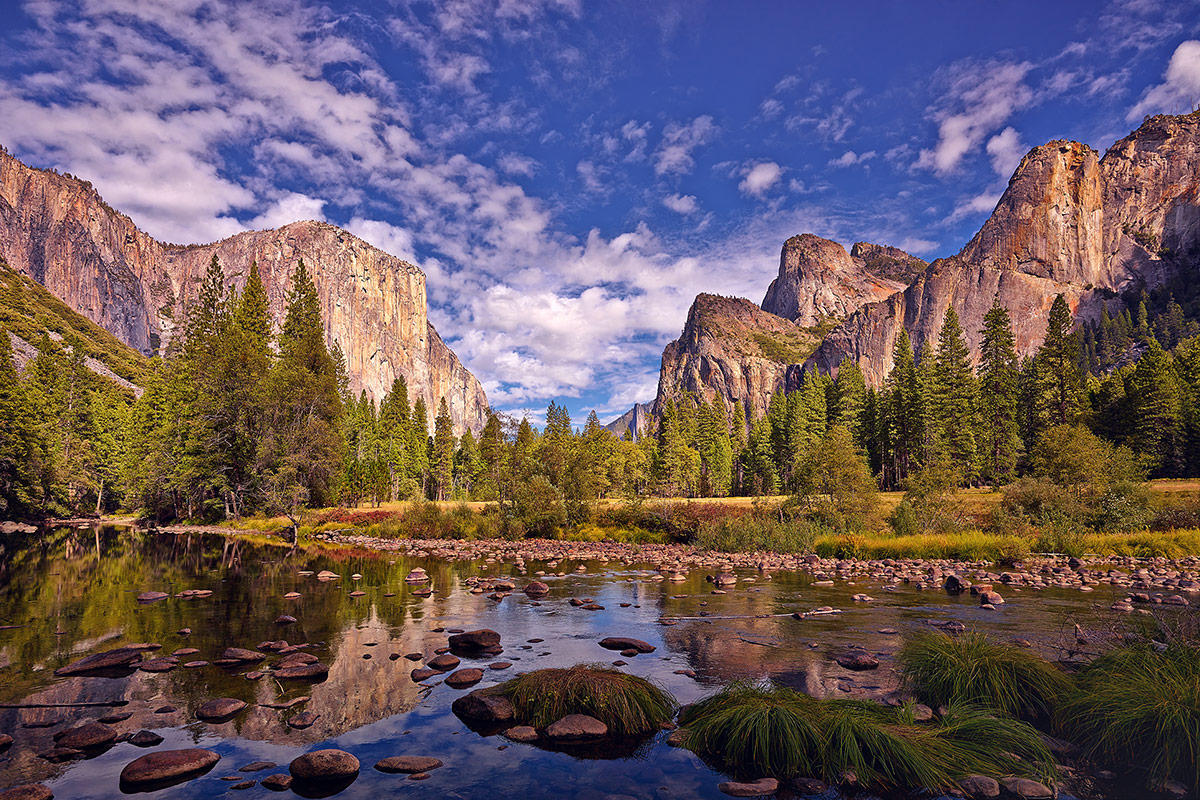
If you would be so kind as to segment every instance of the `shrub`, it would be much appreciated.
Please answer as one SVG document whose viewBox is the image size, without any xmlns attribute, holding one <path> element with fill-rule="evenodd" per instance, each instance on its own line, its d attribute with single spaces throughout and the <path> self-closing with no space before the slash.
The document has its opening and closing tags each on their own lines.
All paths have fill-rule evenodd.
<svg viewBox="0 0 1200 800">
<path fill-rule="evenodd" d="M 756 552 L 801 553 L 812 552 L 817 534 L 814 524 L 802 519 L 786 519 L 782 520 L 750 514 L 746 514 L 713 522 L 702 522 L 695 542 L 700 548 L 722 552 Z"/>
<path fill-rule="evenodd" d="M 602 721 L 614 735 L 627 736 L 643 734 L 656 730 L 674 715 L 677 703 L 671 695 L 646 679 L 603 666 L 583 664 L 567 668 L 542 669 L 520 675 L 490 690 L 509 699 L 520 723 L 542 728 L 570 714 L 586 714 Z"/>
<path fill-rule="evenodd" d="M 524 535 L 548 537 L 567 523 L 567 514 L 562 495 L 545 476 L 537 475 L 527 481 L 520 481 L 515 485 L 510 504 L 506 507 L 508 520 L 517 524 Z"/>
<path fill-rule="evenodd" d="M 995 642 L 983 633 L 971 632 L 956 636 L 931 631 L 907 639 L 897 657 L 905 686 L 925 702 L 934 706 L 960 704 L 973 705 L 1009 715 L 1031 719 L 1050 716 L 1056 702 L 1068 689 L 1067 679 L 1059 669 L 1028 651 L 1012 645 Z"/>
<path fill-rule="evenodd" d="M 836 781 L 846 772 L 854 772 L 864 785 L 880 787 L 931 788 L 946 787 L 971 774 L 1046 774 L 1053 761 L 1033 727 L 1013 719 L 1002 719 L 974 709 L 954 707 L 939 723 L 912 724 L 910 712 L 849 699 L 818 700 L 783 687 L 740 683 L 732 685 L 689 708 L 679 721 L 686 729 L 684 745 L 719 767 L 745 776 L 790 778 L 800 773 Z"/>
<path fill-rule="evenodd" d="M 1088 757 L 1126 766 L 1148 768 L 1152 783 L 1174 777 L 1200 786 L 1200 647 L 1177 644 L 1160 653 L 1142 645 L 1118 649 L 1092 661 L 1078 676 L 1075 689 L 1061 709 L 1061 724 L 1084 749 Z"/>
</svg>

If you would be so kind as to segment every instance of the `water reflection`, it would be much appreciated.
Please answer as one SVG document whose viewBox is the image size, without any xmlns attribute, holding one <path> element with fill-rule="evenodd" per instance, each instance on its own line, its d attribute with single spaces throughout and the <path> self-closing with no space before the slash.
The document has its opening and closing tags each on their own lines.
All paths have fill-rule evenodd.
<svg viewBox="0 0 1200 800">
<path fill-rule="evenodd" d="M 485 670 L 484 687 L 528 668 L 612 661 L 617 655 L 596 645 L 606 635 L 635 636 L 659 647 L 655 653 L 626 659 L 628 671 L 658 681 L 686 704 L 729 679 L 771 677 L 814 694 L 886 695 L 897 683 L 887 658 L 900 644 L 900 634 L 951 618 L 1048 647 L 1064 627 L 1108 599 L 1052 590 L 1012 596 L 1001 611 L 980 610 L 971 597 L 954 598 L 891 584 L 819 587 L 797 573 L 757 574 L 718 595 L 697 571 L 684 583 L 652 582 L 652 565 L 590 564 L 586 573 L 574 573 L 576 562 L 526 565 L 530 573 L 544 568 L 551 594 L 534 601 L 517 592 L 498 602 L 470 591 L 469 578 L 518 574 L 513 564 L 480 562 L 447 563 L 350 549 L 291 549 L 208 535 L 146 536 L 124 529 L 63 529 L 1 539 L 0 543 L 0 704 L 53 707 L 0 709 L 0 730 L 16 740 L 0 758 L 0 788 L 28 781 L 48 781 L 58 797 L 121 797 L 117 777 L 123 765 L 146 751 L 126 741 L 81 761 L 53 763 L 40 756 L 53 749 L 55 732 L 115 713 L 118 733 L 153 730 L 166 739 L 158 748 L 206 746 L 222 754 L 222 761 L 202 779 L 147 796 L 206 797 L 233 791 L 225 778 L 257 779 L 272 771 L 247 775 L 236 771 L 251 761 L 287 762 L 320 743 L 350 750 L 364 763 L 360 778 L 339 797 L 365 797 L 385 791 L 459 798 L 503 789 L 536 797 L 718 797 L 718 777 L 691 755 L 656 740 L 619 761 L 599 761 L 478 736 L 449 712 L 458 690 L 412 683 L 410 652 L 429 658 L 447 641 L 435 628 L 493 628 L 503 635 L 504 655 L 464 659 L 463 667 L 508 660 L 511 670 Z M 199 651 L 180 660 L 216 661 L 228 646 L 253 648 L 280 639 L 305 648 L 330 668 L 326 679 L 317 683 L 246 678 L 261 666 L 186 668 L 114 678 L 53 676 L 54 670 L 87 653 L 135 643 L 161 643 L 160 656 L 184 648 Z M 375 760 L 389 755 L 433 755 L 447 763 L 424 783 L 372 771 Z M 199 723 L 195 708 L 216 696 L 241 699 L 251 706 L 226 723 Z M 849 645 L 883 656 L 881 669 L 851 674 L 831 658 Z M 403 579 L 417 565 L 428 571 L 434 595 L 417 597 Z M 785 615 L 827 605 L 844 609 L 842 614 L 798 620 Z M 604 610 L 586 611 L 567 604 L 568 597 L 592 597 Z M 303 711 L 317 716 L 310 728 L 294 729 L 286 720 Z M 146 590 L 167 592 L 167 600 L 140 605 L 135 597 Z M 175 597 L 188 588 L 213 591 L 206 599 Z M 876 601 L 854 604 L 851 595 L 867 590 Z M 71 708 L 79 703 L 124 703 L 109 707 Z M 664 627 L 662 617 L 698 617 Z M 318 581 L 321 569 L 339 573 L 336 580 Z M 297 618 L 295 624 L 275 624 L 283 613 Z M 290 708 L 277 708 L 304 695 L 311 698 Z"/>
</svg>

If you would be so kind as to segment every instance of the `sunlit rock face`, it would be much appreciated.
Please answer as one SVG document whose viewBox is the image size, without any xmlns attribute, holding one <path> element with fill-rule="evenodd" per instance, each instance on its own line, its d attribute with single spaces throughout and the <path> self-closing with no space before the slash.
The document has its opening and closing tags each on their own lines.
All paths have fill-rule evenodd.
<svg viewBox="0 0 1200 800">
<path fill-rule="evenodd" d="M 784 355 L 789 352 L 804 353 L 812 338 L 810 334 L 790 321 L 763 310 L 749 300 L 701 294 L 694 301 L 680 338 L 668 344 L 663 353 L 655 413 L 659 414 L 666 399 L 691 392 L 705 399 L 718 398 L 730 406 L 738 400 L 757 417 L 763 414 L 775 389 L 782 384 L 790 359 Z"/>
<path fill-rule="evenodd" d="M 1022 160 L 991 217 L 957 256 L 933 262 L 906 290 L 862 307 L 829 334 L 808 364 L 830 371 L 848 357 L 858 362 L 870 383 L 880 385 L 892 365 L 892 349 L 901 329 L 908 329 L 915 348 L 936 338 L 948 306 L 954 305 L 973 353 L 977 356 L 983 317 L 996 297 L 1012 314 L 1019 354 L 1031 354 L 1041 343 L 1050 306 L 1061 292 L 1076 313 L 1088 319 L 1098 314 L 1104 295 L 1143 285 L 1153 288 L 1181 269 L 1190 270 L 1200 238 L 1200 115 L 1149 117 L 1137 131 L 1113 145 L 1102 158 L 1094 149 L 1075 142 L 1055 141 L 1033 149 Z"/>
<path fill-rule="evenodd" d="M 252 262 L 257 262 L 276 323 L 282 320 L 293 271 L 301 258 L 312 274 L 318 290 L 328 344 L 338 343 L 345 354 L 352 390 L 381 399 L 398 375 L 406 377 L 411 400 L 423 397 L 432 417 L 444 396 L 457 430 L 482 428 L 488 405 L 482 386 L 441 339 L 427 319 L 425 276 L 419 268 L 380 250 L 336 226 L 314 221 L 295 222 L 275 230 L 245 232 L 216 243 L 185 246 L 161 243 L 138 229 L 132 220 L 109 207 L 88 182 L 49 171 L 32 169 L 0 150 L 0 254 L 15 269 L 35 279 L 77 311 L 146 354 L 164 346 L 180 326 L 214 253 L 221 261 L 231 287 L 242 288 Z"/>
<path fill-rule="evenodd" d="M 761 307 L 765 311 L 790 320 L 803 327 L 811 327 L 830 320 L 842 320 L 866 303 L 879 301 L 905 288 L 909 279 L 926 266 L 924 262 L 896 248 L 860 243 L 849 253 L 838 243 L 807 233 L 787 239 L 781 251 L 779 273 L 769 286 Z"/>
</svg>

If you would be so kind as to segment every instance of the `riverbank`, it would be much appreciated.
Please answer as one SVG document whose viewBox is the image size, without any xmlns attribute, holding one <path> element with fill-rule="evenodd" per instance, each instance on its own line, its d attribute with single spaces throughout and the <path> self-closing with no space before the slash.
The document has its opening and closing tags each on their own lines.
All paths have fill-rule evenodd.
<svg viewBox="0 0 1200 800">
<path fill-rule="evenodd" d="M 388 552 L 398 552 L 413 557 L 460 561 L 511 562 L 524 574 L 526 562 L 543 562 L 561 578 L 571 571 L 586 572 L 585 562 L 656 565 L 659 573 L 650 580 L 682 580 L 691 569 L 711 571 L 714 582 L 740 580 L 732 571 L 751 570 L 761 573 L 787 571 L 809 573 L 816 581 L 843 582 L 868 581 L 907 585 L 920 590 L 972 591 L 984 600 L 1003 602 L 1002 592 L 1054 588 L 1093 592 L 1102 587 L 1111 587 L 1114 610 L 1129 612 L 1158 605 L 1187 606 L 1200 602 L 1200 557 L 1190 556 L 1176 559 L 1123 556 L 1074 557 L 1059 554 L 1034 556 L 1005 568 L 986 560 L 902 558 L 896 559 L 826 558 L 816 554 L 786 555 L 771 553 L 720 553 L 680 544 L 636 544 L 535 539 L 518 541 L 404 540 L 375 538 L 361 535 L 337 535 L 326 538 L 333 543 Z"/>
</svg>

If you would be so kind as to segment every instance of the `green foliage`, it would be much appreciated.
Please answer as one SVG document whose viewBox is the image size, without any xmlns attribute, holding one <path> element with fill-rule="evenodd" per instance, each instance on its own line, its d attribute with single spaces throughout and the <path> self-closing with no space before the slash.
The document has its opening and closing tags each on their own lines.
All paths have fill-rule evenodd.
<svg viewBox="0 0 1200 800">
<path fill-rule="evenodd" d="M 729 553 L 742 552 L 807 553 L 813 551 L 818 528 L 805 519 L 782 519 L 761 514 L 746 514 L 702 522 L 695 537 L 695 544 L 702 549 Z"/>
<path fill-rule="evenodd" d="M 985 634 L 974 632 L 951 636 L 938 632 L 916 634 L 906 640 L 896 658 L 905 686 L 924 702 L 935 707 L 945 705 L 970 705 L 1013 716 L 1029 719 L 1048 718 L 1069 686 L 1066 677 L 1062 671 L 1027 650 L 992 640 Z"/>
<path fill-rule="evenodd" d="M 606 666 L 581 664 L 566 668 L 540 669 L 520 675 L 488 691 L 508 698 L 512 704 L 518 721 L 542 729 L 569 714 L 584 714 L 600 720 L 617 736 L 643 735 L 657 730 L 674 716 L 677 704 L 669 693 L 645 679 Z"/>
<path fill-rule="evenodd" d="M 1046 776 L 1053 761 L 1034 729 L 1026 724 L 958 706 L 937 723 L 913 724 L 904 710 L 851 700 L 819 700 L 779 686 L 737 683 L 688 708 L 679 723 L 686 729 L 685 745 L 719 767 L 750 777 L 774 776 L 785 780 L 798 775 L 819 776 L 836 783 L 846 771 L 855 773 L 862 785 L 879 788 L 910 787 L 947 788 L 970 774 Z"/>
<path fill-rule="evenodd" d="M 821 440 L 806 449 L 800 459 L 795 478 L 796 492 L 794 499 L 813 519 L 834 530 L 862 529 L 874 523 L 878 503 L 877 485 L 869 472 L 865 458 L 855 445 L 850 430 L 838 424 L 830 429 Z"/>
<path fill-rule="evenodd" d="M 1161 652 L 1140 645 L 1118 649 L 1099 657 L 1081 670 L 1074 690 L 1060 709 L 1061 725 L 1092 759 L 1125 766 L 1148 769 L 1152 783 L 1175 778 L 1195 786 L 1200 784 L 1200 648 L 1177 644 Z"/>
</svg>

